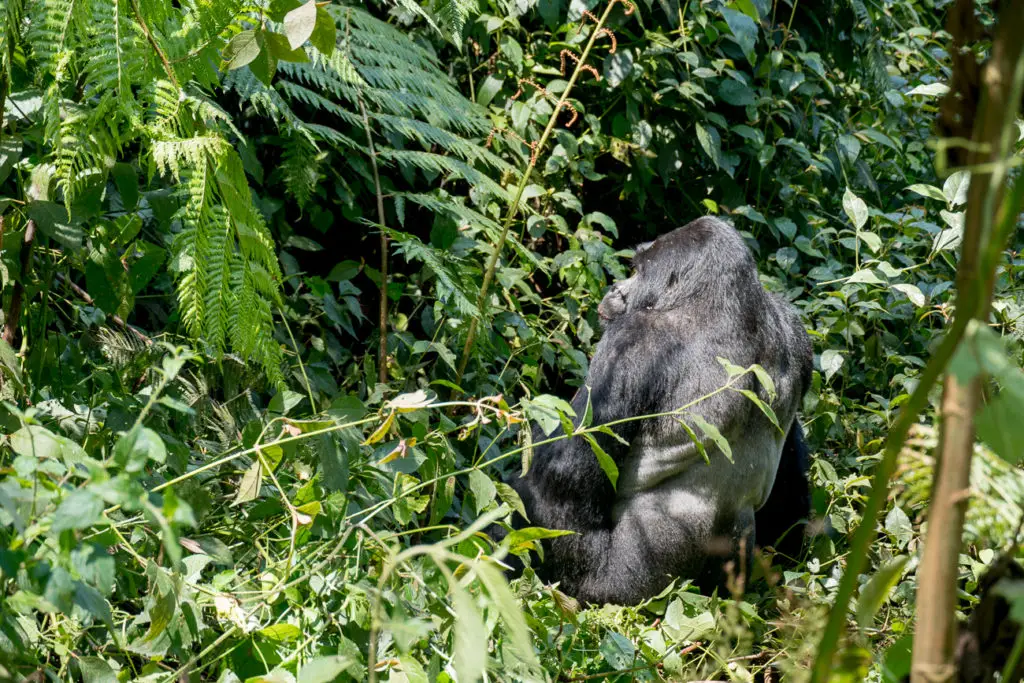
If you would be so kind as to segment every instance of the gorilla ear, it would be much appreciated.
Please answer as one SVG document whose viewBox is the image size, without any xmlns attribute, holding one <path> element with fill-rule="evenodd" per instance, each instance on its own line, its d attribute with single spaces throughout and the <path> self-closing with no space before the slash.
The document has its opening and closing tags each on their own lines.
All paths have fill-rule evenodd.
<svg viewBox="0 0 1024 683">
<path fill-rule="evenodd" d="M 654 241 L 649 241 L 640 244 L 634 247 L 633 254 L 634 259 L 645 251 L 649 249 L 654 243 Z"/>
</svg>

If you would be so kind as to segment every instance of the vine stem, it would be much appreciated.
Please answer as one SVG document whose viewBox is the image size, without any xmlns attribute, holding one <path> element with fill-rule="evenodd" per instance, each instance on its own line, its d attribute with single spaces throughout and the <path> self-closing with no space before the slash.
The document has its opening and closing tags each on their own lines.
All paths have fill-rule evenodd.
<svg viewBox="0 0 1024 683">
<path fill-rule="evenodd" d="M 498 260 L 505 244 L 512 223 L 518 211 L 522 195 L 544 146 L 550 137 L 563 107 L 567 102 L 572 89 L 584 67 L 592 48 L 615 4 L 623 0 L 611 0 L 600 17 L 590 36 L 565 89 L 555 107 L 522 175 L 503 221 L 501 233 L 487 262 L 478 299 L 478 316 L 471 319 L 470 324 L 455 380 L 457 386 L 461 384 L 477 334 L 480 319 L 484 317 L 489 289 L 493 281 Z M 457 391 L 453 389 L 453 398 Z"/>
<path fill-rule="evenodd" d="M 378 370 L 378 381 L 385 384 L 387 380 L 387 320 L 388 256 L 389 242 L 386 230 L 385 215 L 383 195 L 380 182 L 376 153 L 368 117 L 362 95 L 358 94 L 358 101 L 368 144 L 369 156 L 374 180 L 380 236 L 380 288 Z"/>
</svg>

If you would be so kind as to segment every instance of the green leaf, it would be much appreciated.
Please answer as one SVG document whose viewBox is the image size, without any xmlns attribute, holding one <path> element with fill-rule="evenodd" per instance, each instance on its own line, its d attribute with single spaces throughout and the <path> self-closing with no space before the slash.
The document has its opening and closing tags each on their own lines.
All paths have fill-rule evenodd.
<svg viewBox="0 0 1024 683">
<path fill-rule="evenodd" d="M 791 220 L 784 217 L 773 219 L 774 226 L 788 239 L 792 241 L 795 237 L 797 232 L 797 225 Z"/>
<path fill-rule="evenodd" d="M 537 527 L 527 527 L 520 529 L 516 529 L 509 533 L 505 540 L 512 552 L 523 551 L 537 547 L 534 541 L 559 537 L 573 534 L 574 532 L 567 530 L 554 530 Z"/>
<path fill-rule="evenodd" d="M 858 197 L 847 187 L 843 197 L 843 207 L 846 214 L 850 219 L 856 230 L 860 230 L 865 224 L 868 218 L 868 210 L 864 201 Z"/>
<path fill-rule="evenodd" d="M 894 506 L 887 515 L 885 521 L 884 528 L 893 538 L 901 549 L 906 548 L 913 536 L 913 529 L 909 518 L 903 510 L 898 506 Z"/>
<path fill-rule="evenodd" d="M 276 642 L 291 642 L 297 640 L 303 633 L 299 627 L 293 624 L 285 623 L 281 623 L 272 625 L 259 630 L 258 634 L 269 640 Z"/>
<path fill-rule="evenodd" d="M 979 413 L 976 419 L 978 437 L 983 441 L 998 455 L 1009 463 L 1015 465 L 1024 459 L 1024 422 L 1021 418 L 1024 413 L 1024 398 L 1004 390 L 986 404 Z"/>
<path fill-rule="evenodd" d="M 759 28 L 756 22 L 744 13 L 731 8 L 722 8 L 722 14 L 735 40 L 750 63 L 754 65 L 755 59 L 754 52 L 759 32 Z"/>
<path fill-rule="evenodd" d="M 616 88 L 620 85 L 629 77 L 632 72 L 634 63 L 634 58 L 631 50 L 627 48 L 620 48 L 616 53 L 607 55 L 603 66 L 604 76 L 610 87 Z"/>
<path fill-rule="evenodd" d="M 900 292 L 907 296 L 910 301 L 917 307 L 923 307 L 926 302 L 925 294 L 915 285 L 903 283 L 904 284 L 896 284 L 892 285 L 892 289 Z"/>
<path fill-rule="evenodd" d="M 10 436 L 10 445 L 15 454 L 41 460 L 50 459 L 57 460 L 69 466 L 73 464 L 84 462 L 89 459 L 85 451 L 76 443 L 65 437 L 57 435 L 39 425 L 26 425 Z"/>
<path fill-rule="evenodd" d="M 164 592 L 157 591 L 158 595 L 153 605 L 149 610 L 150 624 L 149 628 L 143 640 L 145 642 L 151 642 L 157 638 L 166 629 L 174 615 L 178 607 L 177 598 L 172 588 Z"/>
<path fill-rule="evenodd" d="M 332 16 L 322 7 L 317 7 L 316 14 L 316 24 L 314 30 L 309 39 L 311 44 L 320 52 L 326 56 L 330 57 L 337 44 L 337 26 Z"/>
<path fill-rule="evenodd" d="M 151 429 L 135 425 L 132 429 L 121 436 L 114 448 L 113 455 L 115 462 L 129 473 L 141 472 L 149 460 L 159 463 L 166 462 L 166 448 L 160 436 Z"/>
<path fill-rule="evenodd" d="M 256 499 L 259 495 L 262 476 L 262 466 L 259 460 L 255 459 L 242 478 L 233 504 L 236 505 Z"/>
<path fill-rule="evenodd" d="M 317 8 L 315 0 L 308 0 L 308 2 L 289 12 L 285 16 L 283 22 L 284 33 L 291 48 L 295 49 L 300 47 L 313 35 L 317 22 Z"/>
<path fill-rule="evenodd" d="M 903 570 L 910 558 L 906 556 L 900 556 L 890 560 L 881 566 L 861 590 L 857 603 L 856 611 L 858 624 L 862 628 L 867 628 L 873 625 L 875 616 L 888 598 L 889 594 L 900 578 Z"/>
<path fill-rule="evenodd" d="M 857 238 L 863 242 L 874 253 L 878 253 L 882 247 L 882 241 L 880 236 L 869 231 L 857 230 L 856 233 Z"/>
<path fill-rule="evenodd" d="M 767 225 L 768 223 L 763 214 L 748 205 L 737 207 L 733 212 L 733 214 L 740 215 L 746 217 L 747 219 L 760 224 Z"/>
<path fill-rule="evenodd" d="M 700 415 L 696 413 L 688 413 L 687 416 L 704 434 L 707 438 L 711 439 L 726 458 L 733 463 L 733 457 L 730 445 L 725 437 L 721 433 L 716 426 L 708 422 Z"/>
<path fill-rule="evenodd" d="M 76 659 L 83 683 L 118 683 L 118 681 L 116 673 L 108 662 L 100 657 L 94 656 L 83 656 Z"/>
<path fill-rule="evenodd" d="M 868 268 L 857 271 L 844 281 L 848 284 L 869 284 L 884 285 L 887 283 L 879 278 L 872 269 Z"/>
<path fill-rule="evenodd" d="M 923 184 L 914 184 L 907 187 L 906 189 L 921 196 L 937 200 L 946 203 L 946 195 L 938 188 L 931 185 Z"/>
<path fill-rule="evenodd" d="M 613 438 L 621 444 L 625 446 L 629 446 L 631 444 L 628 441 L 618 434 L 610 427 L 607 425 L 600 425 L 595 428 L 596 430 Z"/>
<path fill-rule="evenodd" d="M 5 135 L 0 141 L 0 184 L 6 180 L 15 164 L 20 160 L 23 147 L 22 141 L 20 137 L 9 135 Z"/>
<path fill-rule="evenodd" d="M 317 450 L 319 457 L 320 469 L 323 476 L 323 484 L 330 492 L 347 492 L 349 480 L 349 463 L 347 450 L 342 448 L 332 434 L 324 433 L 317 436 Z"/>
<path fill-rule="evenodd" d="M 521 498 L 512 486 L 502 482 L 493 482 L 499 498 L 513 510 L 519 513 L 523 518 L 528 520 L 529 518 Z"/>
<path fill-rule="evenodd" d="M 930 97 L 940 97 L 949 92 L 949 87 L 943 83 L 933 83 L 925 85 L 920 85 L 915 87 L 906 93 L 908 96 L 913 95 L 920 95 Z"/>
<path fill-rule="evenodd" d="M 305 663 L 298 672 L 297 683 L 330 683 L 359 663 L 352 657 L 341 655 L 335 655 L 315 658 Z"/>
<path fill-rule="evenodd" d="M 521 68 L 523 61 L 523 50 L 519 43 L 510 35 L 506 33 L 500 37 L 500 52 L 505 55 L 508 61 L 517 69 Z"/>
<path fill-rule="evenodd" d="M 828 349 L 822 352 L 820 359 L 821 368 L 825 375 L 826 380 L 830 380 L 838 371 L 842 367 L 844 360 L 842 353 L 834 349 Z"/>
<path fill-rule="evenodd" d="M 51 530 L 56 534 L 69 529 L 84 529 L 101 522 L 103 518 L 104 503 L 101 498 L 87 489 L 78 489 L 67 495 L 54 513 Z"/>
<path fill-rule="evenodd" d="M 269 87 L 277 71 L 278 58 L 273 52 L 266 38 L 267 32 L 260 30 L 257 34 L 257 39 L 260 50 L 256 56 L 248 65 L 251 72 L 260 82 Z"/>
<path fill-rule="evenodd" d="M 683 420 L 683 419 L 677 418 L 675 419 L 685 431 L 701 457 L 705 463 L 710 464 L 710 460 L 707 454 L 705 446 L 694 430 Z"/>
<path fill-rule="evenodd" d="M 616 670 L 620 671 L 633 667 L 636 655 L 636 649 L 633 643 L 626 637 L 614 631 L 608 631 L 602 640 L 599 649 L 606 662 Z"/>
<path fill-rule="evenodd" d="M 537 672 L 541 669 L 537 659 L 531 635 L 522 611 L 503 574 L 496 567 L 479 560 L 473 567 L 498 610 L 499 614 L 506 625 L 509 638 L 518 658 Z"/>
<path fill-rule="evenodd" d="M 275 32 L 265 31 L 262 34 L 262 39 L 269 55 L 278 61 L 301 63 L 308 62 L 309 58 L 305 51 L 300 47 L 294 48 L 289 44 L 288 40 L 285 36 Z"/>
<path fill-rule="evenodd" d="M 971 177 L 970 171 L 957 171 L 950 175 L 945 181 L 943 185 L 942 192 L 950 208 L 966 204 Z"/>
<path fill-rule="evenodd" d="M 431 509 L 430 520 L 429 525 L 438 525 L 450 509 L 454 498 L 456 479 L 453 475 L 445 479 L 442 484 L 435 489 L 433 505 Z"/>
<path fill-rule="evenodd" d="M 729 361 L 728 359 L 718 356 L 716 359 L 726 372 L 730 379 L 741 375 L 745 373 L 746 369 Z"/>
<path fill-rule="evenodd" d="M 907 633 L 890 645 L 885 653 L 882 669 L 882 677 L 883 683 L 901 683 L 909 677 L 912 665 L 912 649 L 914 637 L 914 633 Z"/>
<path fill-rule="evenodd" d="M 129 253 L 131 260 L 129 267 L 128 277 L 132 293 L 138 295 L 161 270 L 167 256 L 166 250 L 155 244 L 145 241 L 137 241 Z"/>
<path fill-rule="evenodd" d="M 459 681 L 476 681 L 482 677 L 485 670 L 487 658 L 487 640 L 489 632 L 470 594 L 460 586 L 457 580 L 452 580 L 450 586 L 455 617 L 454 622 L 455 641 L 454 648 L 454 666 Z"/>
<path fill-rule="evenodd" d="M 105 598 L 95 588 L 76 580 L 73 599 L 74 604 L 107 626 L 111 633 L 115 633 L 113 624 L 111 607 Z"/>
<path fill-rule="evenodd" d="M 475 512 L 478 515 L 496 498 L 496 488 L 493 481 L 483 472 L 479 470 L 474 470 L 469 473 L 469 487 L 474 497 L 476 507 Z"/>
<path fill-rule="evenodd" d="M 538 422 L 544 435 L 550 435 L 560 423 L 562 412 L 575 418 L 575 412 L 570 404 L 564 400 L 550 394 L 541 394 L 531 399 L 522 401 L 522 406 L 527 419 Z"/>
<path fill-rule="evenodd" d="M 490 104 L 495 96 L 502 88 L 504 81 L 493 74 L 488 74 L 477 90 L 477 96 L 476 100 L 478 104 L 486 107 Z"/>
<path fill-rule="evenodd" d="M 734 79 L 729 79 L 722 82 L 719 88 L 719 94 L 720 98 L 729 104 L 735 106 L 745 106 L 754 104 L 756 100 L 754 91 L 749 86 Z"/>
<path fill-rule="evenodd" d="M 274 413 L 283 415 L 287 415 L 289 411 L 303 401 L 306 397 L 305 395 L 288 389 L 283 389 L 275 394 L 271 399 L 268 406 L 268 411 Z"/>
<path fill-rule="evenodd" d="M 777 391 L 774 382 L 768 372 L 760 365 L 755 364 L 750 367 L 767 394 L 770 402 L 774 402 L 777 395 Z"/>
<path fill-rule="evenodd" d="M 609 479 L 614 489 L 616 488 L 619 475 L 618 469 L 613 459 L 607 453 L 597 442 L 593 435 L 585 432 L 584 437 L 590 445 L 596 457 L 601 468 Z"/>
<path fill-rule="evenodd" d="M 71 219 L 68 218 L 68 213 L 65 207 L 49 201 L 33 201 L 27 205 L 27 213 L 41 232 L 69 249 L 78 250 L 82 248 L 85 234 L 78 226 L 81 222 L 78 216 L 73 214 Z"/>
<path fill-rule="evenodd" d="M 772 408 L 763 401 L 752 391 L 744 389 L 738 389 L 737 391 L 743 395 L 756 405 L 780 432 L 782 431 L 778 421 L 777 417 Z"/>
<path fill-rule="evenodd" d="M 227 70 L 234 70 L 248 65 L 259 55 L 260 45 L 257 39 L 256 30 L 246 30 L 235 35 L 224 48 L 222 58 L 227 64 Z"/>
<path fill-rule="evenodd" d="M 716 168 L 721 168 L 722 155 L 721 148 L 721 139 L 718 130 L 713 126 L 706 128 L 699 122 L 696 125 L 696 132 L 700 145 L 704 151 L 712 161 Z"/>
<path fill-rule="evenodd" d="M 124 210 L 131 211 L 135 209 L 138 203 L 140 197 L 138 176 L 133 166 L 126 163 L 116 163 L 111 170 L 111 175 L 117 188 Z"/>
</svg>

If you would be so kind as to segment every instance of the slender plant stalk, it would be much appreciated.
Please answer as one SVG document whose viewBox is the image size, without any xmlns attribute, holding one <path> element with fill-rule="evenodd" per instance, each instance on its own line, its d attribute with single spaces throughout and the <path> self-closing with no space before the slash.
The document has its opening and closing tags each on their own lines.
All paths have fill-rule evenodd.
<svg viewBox="0 0 1024 683">
<path fill-rule="evenodd" d="M 145 20 L 141 11 L 137 0 L 131 0 L 132 9 L 136 19 L 145 36 L 163 64 L 166 73 L 170 81 L 176 89 L 180 88 L 176 75 L 172 66 L 166 55 L 156 40 Z"/>
<path fill-rule="evenodd" d="M 942 415 L 936 482 L 928 512 L 928 527 L 919 574 L 917 619 L 911 676 L 912 683 L 929 683 L 953 680 L 956 673 L 953 657 L 954 615 L 957 604 L 956 580 L 964 519 L 969 498 L 969 478 L 974 439 L 974 417 L 981 400 L 981 377 L 973 377 L 966 381 L 950 374 L 946 379 L 941 407 Z M 969 282 L 980 280 L 973 315 L 981 324 L 986 321 L 991 302 L 996 259 L 992 256 L 1003 251 L 994 208 L 1001 205 L 1009 159 L 1014 147 L 1008 134 L 1019 108 L 1023 63 L 1020 31 L 1024 29 L 1024 0 L 1015 0 L 1001 11 L 991 56 L 982 73 L 983 88 L 974 138 L 980 145 L 971 147 L 971 168 L 986 164 L 986 171 L 973 173 L 967 203 L 964 244 L 958 271 L 958 288 L 966 288 Z M 1016 191 L 1006 204 L 1014 205 Z"/>
<path fill-rule="evenodd" d="M 2 339 L 9 344 L 13 345 L 15 336 L 20 325 L 20 321 L 25 289 L 25 282 L 29 275 L 32 256 L 32 249 L 36 233 L 36 223 L 30 219 L 27 223 L 20 256 L 20 270 L 18 279 L 15 281 L 9 308 L 6 313 Z"/>
<path fill-rule="evenodd" d="M 477 334 L 480 319 L 486 315 L 486 304 L 490 286 L 494 278 L 498 260 L 505 244 L 511 225 L 518 211 L 521 198 L 531 174 L 544 147 L 554 130 L 558 117 L 585 65 L 594 44 L 615 4 L 623 0 L 611 0 L 605 8 L 590 36 L 578 60 L 571 76 L 557 103 L 522 175 L 512 200 L 505 214 L 500 235 L 487 262 L 478 298 L 478 307 L 479 315 L 471 320 L 464 347 L 457 372 L 455 384 L 460 386 L 468 363 Z"/>
<path fill-rule="evenodd" d="M 386 230 L 384 202 L 379 176 L 376 153 L 368 117 L 361 93 L 358 98 L 358 102 L 368 143 L 369 155 L 374 179 L 378 218 L 378 224 L 381 230 L 380 235 L 380 288 L 378 370 L 378 379 L 382 384 L 387 382 L 387 317 L 388 261 L 389 242 Z"/>
<path fill-rule="evenodd" d="M 971 320 L 979 317 L 980 312 L 987 309 L 988 297 L 981 292 L 991 291 L 994 269 L 1011 226 L 1015 221 L 1016 211 L 1003 210 L 998 233 L 985 243 L 987 247 L 983 260 L 985 265 L 984 272 L 974 271 L 971 278 L 960 278 L 957 297 L 957 313 L 953 323 L 939 347 L 922 372 L 918 385 L 891 428 L 883 456 L 875 472 L 871 492 L 863 513 L 862 521 L 854 533 L 847 559 L 847 566 L 837 592 L 836 600 L 820 642 L 812 673 L 812 683 L 824 683 L 829 680 L 833 657 L 846 622 L 848 606 L 858 584 L 858 577 L 867 565 L 870 546 L 875 537 L 878 518 L 888 495 L 888 485 L 895 471 L 898 456 L 909 430 L 928 403 L 928 396 L 955 352 Z M 981 222 L 968 219 L 962 244 L 962 264 L 964 255 L 969 259 L 979 243 Z M 1017 32 L 1023 30 L 1018 21 L 1024 16 L 1019 7 L 1021 0 L 1016 0 L 1010 11 L 1016 11 L 1015 23 Z M 979 212 L 987 203 L 983 199 L 973 203 Z M 1018 187 L 1014 189 L 1014 201 L 1019 197 Z M 1004 11 L 1004 18 L 1012 16 Z M 917 607 L 923 607 L 920 599 Z"/>
</svg>

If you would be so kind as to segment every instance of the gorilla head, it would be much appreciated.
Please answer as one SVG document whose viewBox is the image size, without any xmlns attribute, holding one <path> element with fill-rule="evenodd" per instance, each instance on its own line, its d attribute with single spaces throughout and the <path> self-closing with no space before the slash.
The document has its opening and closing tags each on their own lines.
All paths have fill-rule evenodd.
<svg viewBox="0 0 1024 683">
<path fill-rule="evenodd" d="M 755 527 L 780 535 L 808 514 L 806 453 L 795 411 L 810 379 L 812 347 L 791 305 L 761 288 L 754 260 L 740 235 L 727 223 L 704 217 L 636 249 L 633 276 L 612 285 L 598 308 L 605 330 L 590 365 L 585 388 L 572 401 L 578 422 L 590 402 L 594 426 L 650 414 L 661 416 L 617 424 L 615 437 L 595 433 L 599 446 L 614 459 L 621 475 L 613 488 L 586 439 L 578 436 L 537 447 L 530 471 L 512 482 L 523 500 L 531 525 L 577 532 L 545 543 L 545 561 L 537 571 L 544 580 L 561 582 L 562 589 L 589 602 L 635 603 L 657 594 L 675 576 L 713 583 L 721 578 L 722 557 L 713 552 L 717 539 L 728 538 L 727 556 L 750 555 Z M 760 365 L 772 376 L 777 394 L 773 406 L 781 430 L 750 400 L 736 391 L 717 391 L 730 380 L 718 357 L 740 366 Z M 767 394 L 748 373 L 731 387 L 756 392 L 767 402 Z M 724 453 L 701 425 L 709 425 L 728 440 L 731 453 Z M 778 540 L 758 533 L 760 543 Z"/>
</svg>

